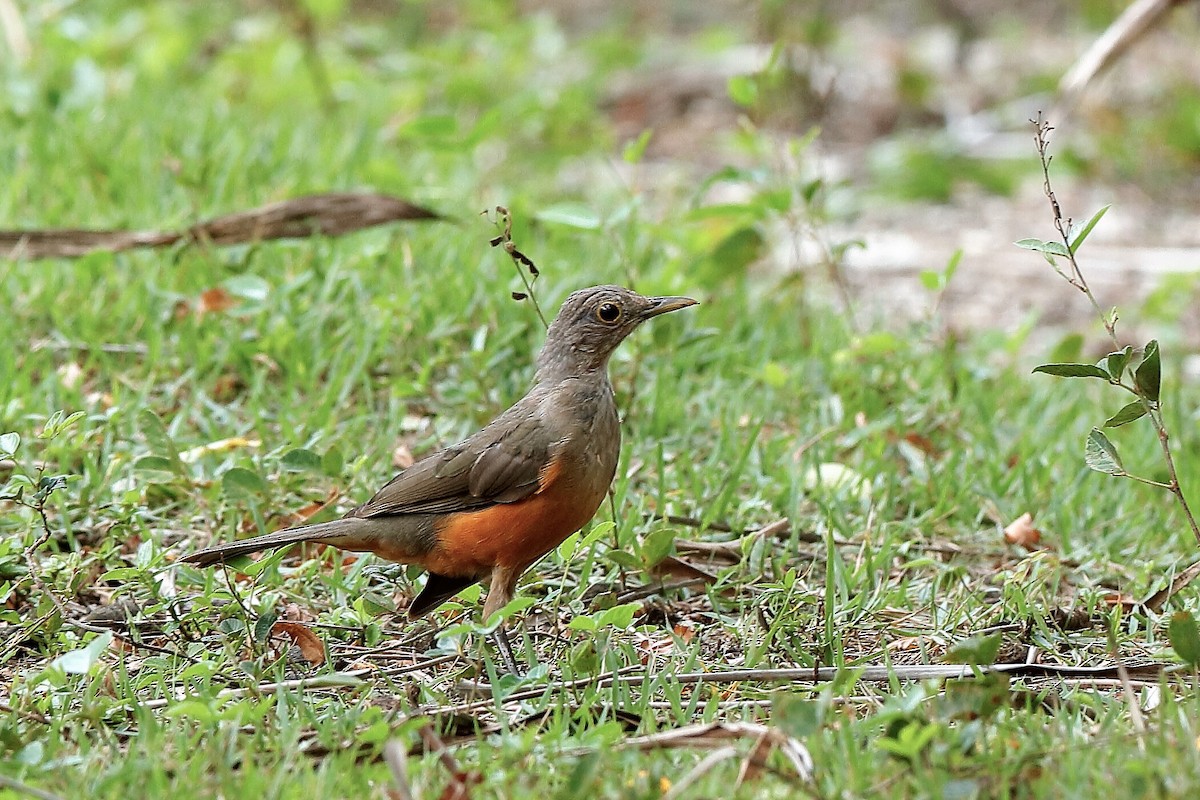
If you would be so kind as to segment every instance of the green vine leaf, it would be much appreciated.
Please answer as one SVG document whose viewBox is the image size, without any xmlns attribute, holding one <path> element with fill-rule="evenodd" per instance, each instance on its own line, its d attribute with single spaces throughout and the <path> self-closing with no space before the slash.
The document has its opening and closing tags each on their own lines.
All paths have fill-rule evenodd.
<svg viewBox="0 0 1200 800">
<path fill-rule="evenodd" d="M 1033 373 L 1042 373 L 1062 377 L 1086 377 L 1099 378 L 1107 381 L 1111 378 L 1108 372 L 1095 365 L 1074 363 L 1060 363 L 1058 364 L 1045 364 L 1034 368 Z"/>
<path fill-rule="evenodd" d="M 1115 414 L 1104 422 L 1103 427 L 1108 428 L 1121 426 L 1134 421 L 1144 416 L 1147 412 L 1146 406 L 1144 402 L 1140 400 L 1135 400 L 1122 408 Z"/>
<path fill-rule="evenodd" d="M 1139 392 L 1152 402 L 1158 403 L 1160 393 L 1161 369 L 1158 342 L 1152 339 L 1145 347 L 1142 361 L 1137 368 L 1134 375 L 1135 385 Z"/>
<path fill-rule="evenodd" d="M 1119 475 L 1124 474 L 1123 464 L 1115 447 L 1103 432 L 1094 427 L 1087 438 L 1085 453 L 1085 463 L 1090 469 L 1112 475 Z"/>
</svg>

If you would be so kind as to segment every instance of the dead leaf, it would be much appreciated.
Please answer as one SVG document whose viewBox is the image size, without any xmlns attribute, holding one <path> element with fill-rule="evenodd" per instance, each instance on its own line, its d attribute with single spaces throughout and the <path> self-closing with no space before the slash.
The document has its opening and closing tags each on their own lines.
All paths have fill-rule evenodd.
<svg viewBox="0 0 1200 800">
<path fill-rule="evenodd" d="M 196 305 L 196 315 L 201 316 L 208 314 L 224 312 L 237 304 L 236 299 L 221 287 L 213 287 L 202 292 Z"/>
<path fill-rule="evenodd" d="M 718 576 L 669 554 L 648 570 L 650 575 L 661 580 L 668 577 L 683 580 L 695 580 L 710 584 L 714 583 L 718 580 Z"/>
<path fill-rule="evenodd" d="M 1103 597 L 1104 603 L 1109 606 L 1120 606 L 1127 611 L 1131 611 L 1138 605 L 1138 601 L 1130 595 L 1122 592 L 1113 591 L 1106 593 Z"/>
<path fill-rule="evenodd" d="M 940 458 L 942 452 L 929 437 L 915 432 L 908 432 L 903 437 L 904 441 L 916 448 L 927 456 L 935 458 Z"/>
<path fill-rule="evenodd" d="M 261 446 L 261 441 L 256 439 L 248 439 L 244 437 L 230 437 L 186 450 L 179 454 L 180 460 L 186 463 L 191 463 L 196 461 L 206 454 L 223 453 L 241 449 L 254 449 Z"/>
<path fill-rule="evenodd" d="M 323 499 L 311 502 L 282 518 L 281 522 L 284 527 L 293 527 L 304 523 L 328 507 L 340 498 L 340 490 L 333 487 Z"/>
<path fill-rule="evenodd" d="M 1041 537 L 1041 532 L 1032 525 L 1033 517 L 1031 513 L 1027 512 L 1004 528 L 1004 538 L 1007 543 L 1025 548 L 1030 551 L 1037 550 Z"/>
<path fill-rule="evenodd" d="M 308 609 L 299 605 L 300 604 L 292 602 L 284 605 L 280 617 L 283 621 L 304 623 L 316 621 L 316 615 Z"/>
<path fill-rule="evenodd" d="M 239 374 L 231 372 L 224 372 L 216 378 L 211 394 L 214 401 L 223 404 L 234 399 L 246 389 L 247 385 L 244 379 Z"/>
<path fill-rule="evenodd" d="M 326 659 L 324 645 L 320 638 L 310 629 L 299 622 L 276 621 L 271 628 L 271 636 L 283 636 L 289 638 L 294 644 L 298 646 L 304 659 L 314 666 L 322 665 Z"/>
<path fill-rule="evenodd" d="M 83 369 L 78 363 L 71 361 L 64 364 L 58 367 L 57 372 L 59 378 L 64 388 L 71 389 L 78 387 L 85 374 Z"/>
<path fill-rule="evenodd" d="M 1147 598 L 1143 603 L 1147 609 L 1157 613 L 1172 596 L 1196 579 L 1200 574 L 1200 561 L 1197 561 L 1174 576 L 1168 585 L 1157 591 Z"/>
<path fill-rule="evenodd" d="M 411 466 L 415 463 L 415 459 L 409 448 L 405 443 L 402 442 L 397 444 L 392 453 L 392 463 L 393 467 L 399 470 L 404 470 Z"/>
<path fill-rule="evenodd" d="M 688 643 L 694 638 L 696 631 L 697 623 L 691 620 L 682 620 L 674 626 L 673 631 L 684 643 Z"/>
<path fill-rule="evenodd" d="M 762 769 L 774 747 L 774 743 L 770 737 L 771 729 L 765 729 L 759 736 L 750 750 L 746 755 L 743 761 L 735 785 L 736 789 L 747 781 L 755 781 L 762 775 Z"/>
</svg>

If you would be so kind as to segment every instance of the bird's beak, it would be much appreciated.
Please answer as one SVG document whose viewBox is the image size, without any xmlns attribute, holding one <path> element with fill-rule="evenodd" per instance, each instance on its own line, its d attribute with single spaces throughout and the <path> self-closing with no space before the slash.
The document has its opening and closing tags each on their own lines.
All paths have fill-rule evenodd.
<svg viewBox="0 0 1200 800">
<path fill-rule="evenodd" d="M 649 304 L 642 313 L 642 318 L 647 319 L 684 308 L 699 304 L 696 300 L 689 297 L 680 296 L 648 297 Z"/>
</svg>

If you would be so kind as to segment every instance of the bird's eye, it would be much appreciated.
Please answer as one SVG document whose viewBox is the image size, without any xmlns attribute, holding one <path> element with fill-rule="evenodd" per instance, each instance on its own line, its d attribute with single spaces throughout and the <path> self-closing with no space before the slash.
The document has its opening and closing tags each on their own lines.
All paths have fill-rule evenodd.
<svg viewBox="0 0 1200 800">
<path fill-rule="evenodd" d="M 596 314 L 599 320 L 605 323 L 611 324 L 616 322 L 621 316 L 621 310 L 615 303 L 607 302 L 600 305 L 597 310 Z"/>
</svg>

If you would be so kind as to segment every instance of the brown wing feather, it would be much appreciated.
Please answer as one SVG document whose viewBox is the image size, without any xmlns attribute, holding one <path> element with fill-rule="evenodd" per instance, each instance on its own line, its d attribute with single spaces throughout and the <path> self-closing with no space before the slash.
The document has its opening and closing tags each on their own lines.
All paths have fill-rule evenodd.
<svg viewBox="0 0 1200 800">
<path fill-rule="evenodd" d="M 522 403 L 510 409 L 482 430 L 462 443 L 430 455 L 397 475 L 368 501 L 347 515 L 365 518 L 393 515 L 444 513 L 481 509 L 500 503 L 513 503 L 537 491 L 540 473 L 549 458 L 550 442 L 536 415 L 535 406 Z"/>
</svg>

